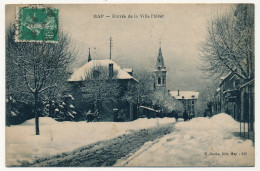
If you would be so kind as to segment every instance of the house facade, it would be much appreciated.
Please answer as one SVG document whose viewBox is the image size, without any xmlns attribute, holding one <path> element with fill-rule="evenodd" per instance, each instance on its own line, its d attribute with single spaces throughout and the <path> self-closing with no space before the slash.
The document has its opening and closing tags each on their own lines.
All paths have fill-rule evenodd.
<svg viewBox="0 0 260 171">
<path fill-rule="evenodd" d="M 133 76 L 133 70 L 129 68 L 127 69 L 123 69 L 112 60 L 88 60 L 88 62 L 81 67 L 74 71 L 70 78 L 68 80 L 72 94 L 75 99 L 75 104 L 80 113 L 86 113 L 89 111 L 95 111 L 98 109 L 101 120 L 106 121 L 112 121 L 115 109 L 117 109 L 119 117 L 124 121 L 133 120 L 137 118 L 137 113 L 136 104 L 131 103 L 122 100 L 124 93 L 128 90 L 128 86 L 132 84 L 136 84 L 138 82 Z"/>
<path fill-rule="evenodd" d="M 228 73 L 225 77 L 221 77 L 221 80 L 219 85 L 214 95 L 214 97 L 212 101 L 212 113 L 215 114 L 223 112 L 230 114 L 233 118 L 239 121 L 243 121 L 243 120 L 247 121 L 249 117 L 253 119 L 254 113 L 254 79 L 247 81 L 242 80 L 237 76 L 233 73 Z"/>
<path fill-rule="evenodd" d="M 239 90 L 240 80 L 237 76 L 232 73 L 228 73 L 225 77 L 221 77 L 221 81 L 215 94 L 214 100 L 212 104 L 212 113 L 216 113 L 225 112 L 229 114 L 234 118 L 238 120 L 239 117 L 240 119 L 240 97 Z"/>
<path fill-rule="evenodd" d="M 199 92 L 193 91 L 182 91 L 179 90 L 175 91 L 170 91 L 171 96 L 179 103 L 179 108 L 177 109 L 182 115 L 185 112 L 187 112 L 187 114 L 193 116 L 193 118 L 196 114 L 196 104 L 199 97 Z M 176 106 L 178 105 L 177 103 Z"/>
<path fill-rule="evenodd" d="M 220 83 L 214 95 L 211 105 L 212 114 L 226 113 L 232 116 L 235 120 L 240 121 L 240 132 L 247 132 L 249 138 L 249 133 L 254 131 L 255 113 L 254 109 L 255 105 L 254 101 L 255 95 L 254 76 L 247 80 L 243 80 L 233 73 L 228 73 L 225 77 L 221 77 Z"/>
</svg>

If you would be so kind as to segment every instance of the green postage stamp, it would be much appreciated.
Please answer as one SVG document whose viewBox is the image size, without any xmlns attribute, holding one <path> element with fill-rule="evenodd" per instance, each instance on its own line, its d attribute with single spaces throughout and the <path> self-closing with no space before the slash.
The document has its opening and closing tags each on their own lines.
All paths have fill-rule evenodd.
<svg viewBox="0 0 260 171">
<path fill-rule="evenodd" d="M 57 42 L 58 40 L 58 21 L 59 17 L 58 16 L 59 10 L 54 8 L 34 7 L 18 7 L 17 10 L 17 18 L 16 37 L 16 41 L 19 42 Z"/>
</svg>

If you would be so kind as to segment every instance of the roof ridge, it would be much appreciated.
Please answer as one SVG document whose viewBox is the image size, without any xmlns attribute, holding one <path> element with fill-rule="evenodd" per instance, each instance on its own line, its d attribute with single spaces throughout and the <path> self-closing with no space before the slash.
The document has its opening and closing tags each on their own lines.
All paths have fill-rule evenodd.
<svg viewBox="0 0 260 171">
<path fill-rule="evenodd" d="M 73 72 L 69 80 L 67 81 L 81 81 L 86 79 L 86 74 L 95 66 L 108 66 L 109 63 L 113 63 L 114 67 L 114 70 L 118 72 L 117 79 L 135 79 L 133 80 L 137 81 L 135 78 L 118 65 L 117 63 L 110 59 L 93 59 L 80 67 Z"/>
</svg>

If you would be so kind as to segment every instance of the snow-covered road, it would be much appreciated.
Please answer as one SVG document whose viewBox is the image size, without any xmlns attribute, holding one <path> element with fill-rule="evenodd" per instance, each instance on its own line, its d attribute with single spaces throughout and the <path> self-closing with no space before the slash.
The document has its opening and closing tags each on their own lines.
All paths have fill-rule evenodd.
<svg viewBox="0 0 260 171">
<path fill-rule="evenodd" d="M 129 134 L 124 134 L 115 138 L 109 140 L 103 141 L 98 142 L 75 150 L 73 152 L 65 153 L 53 156 L 43 159 L 35 161 L 32 165 L 28 165 L 26 166 L 41 167 L 96 167 L 113 166 L 117 161 L 119 159 L 134 153 L 147 141 L 152 141 L 157 140 L 161 137 L 173 131 L 174 124 L 170 123 L 171 124 L 166 124 L 162 126 L 157 126 L 150 128 L 138 130 L 133 132 Z"/>
<path fill-rule="evenodd" d="M 254 166 L 254 147 L 251 140 L 243 140 L 238 137 L 234 136 L 233 132 L 239 132 L 239 123 L 232 119 L 233 118 L 226 114 L 218 114 L 209 119 L 210 118 L 195 118 L 188 122 L 184 122 L 176 123 L 174 132 L 163 137 L 159 140 L 152 141 L 145 144 L 134 154 L 125 158 L 119 159 L 114 166 Z"/>
<path fill-rule="evenodd" d="M 251 140 L 243 140 L 238 137 L 234 136 L 233 132 L 239 132 L 240 124 L 227 114 L 219 114 L 209 118 L 199 117 L 187 122 L 177 122 L 172 118 L 141 119 L 131 122 L 116 123 L 114 122 L 99 122 L 95 123 L 77 122 L 57 122 L 50 118 L 41 118 L 40 121 L 41 136 L 34 136 L 34 120 L 30 120 L 21 125 L 17 126 L 6 127 L 6 159 L 7 166 L 18 165 L 24 164 L 28 166 L 28 162 L 21 162 L 24 160 L 34 162 L 33 166 L 135 166 L 254 166 L 254 146 Z M 174 131 L 172 132 L 174 126 Z"/>
<path fill-rule="evenodd" d="M 36 159 L 66 152 L 71 152 L 77 148 L 101 141 L 107 140 L 126 134 L 130 134 L 134 131 L 155 127 L 159 127 L 169 123 L 174 123 L 176 119 L 172 118 L 162 118 L 148 119 L 144 118 L 140 119 L 130 122 L 92 122 L 88 123 L 84 121 L 80 122 L 58 122 L 51 118 L 45 117 L 40 119 L 40 136 L 35 136 L 34 119 L 29 120 L 22 124 L 16 126 L 6 127 L 6 166 L 16 165 L 20 165 L 22 163 L 32 162 Z"/>
</svg>

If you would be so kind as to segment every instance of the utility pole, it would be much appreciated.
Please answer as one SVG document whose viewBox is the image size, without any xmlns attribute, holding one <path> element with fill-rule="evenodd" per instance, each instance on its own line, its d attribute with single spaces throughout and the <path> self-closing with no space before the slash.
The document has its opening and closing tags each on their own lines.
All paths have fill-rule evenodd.
<svg viewBox="0 0 260 171">
<path fill-rule="evenodd" d="M 111 59 L 112 55 L 111 57 L 112 53 L 112 37 L 110 37 L 110 61 Z"/>
</svg>

